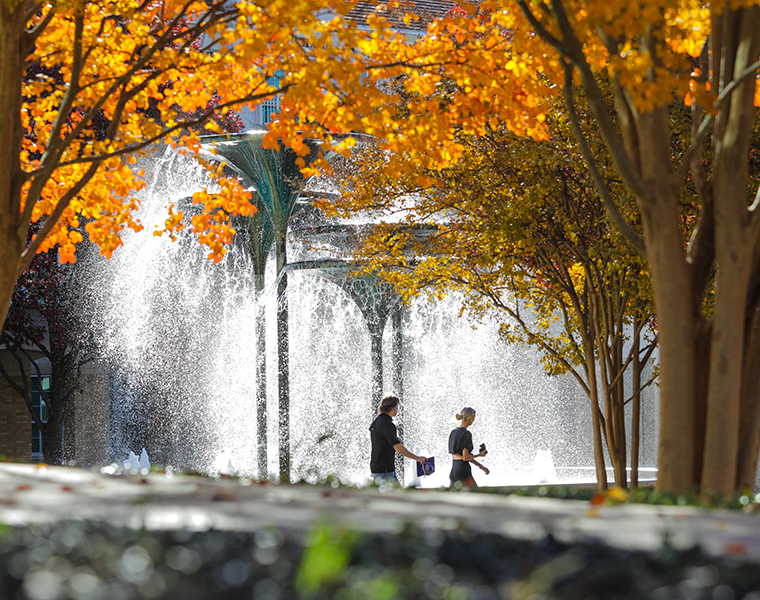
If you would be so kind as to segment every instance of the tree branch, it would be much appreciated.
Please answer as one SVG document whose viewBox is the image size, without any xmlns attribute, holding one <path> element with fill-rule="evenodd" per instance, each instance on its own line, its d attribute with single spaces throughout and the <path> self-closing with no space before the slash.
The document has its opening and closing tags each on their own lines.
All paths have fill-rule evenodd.
<svg viewBox="0 0 760 600">
<path fill-rule="evenodd" d="M 45 428 L 45 424 L 35 411 L 29 395 L 29 389 L 26 383 L 26 372 L 21 359 L 18 355 L 15 350 L 10 350 L 11 354 L 17 362 L 23 383 L 23 387 L 15 383 L 0 361 L 0 372 L 12 388 L 22 396 L 30 414 L 35 423 L 42 432 Z"/>
<path fill-rule="evenodd" d="M 532 345 L 536 345 L 564 366 L 575 378 L 586 394 L 590 397 L 590 391 L 587 384 L 583 378 L 561 353 L 547 343 L 538 335 L 532 332 L 517 310 L 513 310 L 510 306 L 503 302 L 500 295 L 493 293 L 489 286 L 481 285 L 479 293 L 480 293 L 491 301 L 495 307 L 505 311 L 520 327 L 528 337 L 528 342 Z M 459 281 L 465 285 L 472 287 L 472 282 Z"/>
<path fill-rule="evenodd" d="M 551 34 L 549 32 L 538 20 L 528 6 L 525 0 L 518 0 L 517 4 L 530 24 L 541 38 L 553 47 L 560 55 L 565 57 L 569 56 L 569 49 L 564 46 L 562 42 Z"/>
<path fill-rule="evenodd" d="M 106 160 L 114 157 L 127 155 L 141 150 L 169 136 L 173 133 L 182 129 L 189 129 L 202 124 L 209 120 L 216 113 L 225 108 L 237 106 L 244 103 L 265 99 L 283 93 L 293 84 L 288 84 L 280 89 L 268 92 L 248 95 L 248 96 L 214 106 L 198 118 L 182 121 L 143 141 L 112 152 L 90 157 L 82 157 L 59 163 L 57 168 L 80 164 Z"/>
<path fill-rule="evenodd" d="M 566 14 L 561 0 L 552 0 L 552 8 L 565 42 L 568 47 L 568 53 L 563 57 L 578 69 L 589 106 L 594 114 L 602 136 L 613 160 L 625 184 L 637 198 L 648 203 L 651 199 L 651 194 L 645 183 L 641 178 L 626 150 L 624 142 L 620 138 L 617 129 L 610 116 L 605 102 L 596 82 L 592 71 L 586 59 L 583 46 L 578 39 Z"/>
<path fill-rule="evenodd" d="M 635 251 L 639 253 L 642 257 L 646 257 L 646 249 L 644 239 L 633 229 L 620 212 L 610 195 L 605 182 L 599 171 L 596 160 L 586 140 L 578 119 L 573 96 L 573 68 L 568 62 L 564 62 L 565 72 L 565 84 L 563 90 L 565 100 L 571 125 L 582 154 L 591 174 L 604 206 L 613 221 L 627 239 Z"/>
<path fill-rule="evenodd" d="M 47 14 L 31 29 L 27 31 L 27 40 L 31 45 L 47 27 L 52 20 L 56 12 L 55 5 L 51 5 Z M 42 7 L 42 3 L 38 2 L 32 2 L 26 14 L 25 22 L 29 22 L 37 13 Z"/>
<path fill-rule="evenodd" d="M 640 386 L 639 390 L 639 394 L 652 385 L 656 382 L 657 378 L 655 375 L 652 375 L 646 383 Z M 624 406 L 630 403 L 636 396 L 632 396 L 622 403 Z"/>
<path fill-rule="evenodd" d="M 56 225 L 62 214 L 73 198 L 77 196 L 79 193 L 92 178 L 100 166 L 102 161 L 91 164 L 89 168 L 76 184 L 63 195 L 41 229 L 37 233 L 21 254 L 17 263 L 16 276 L 18 279 L 34 258 L 42 243 Z M 27 198 L 27 204 L 33 203 Z"/>
<path fill-rule="evenodd" d="M 201 34 L 214 24 L 213 20 L 201 26 L 197 24 L 189 29 L 173 33 L 188 9 L 188 2 L 166 27 L 164 33 L 158 37 L 151 47 L 143 50 L 141 55 L 124 74 L 117 78 L 92 107 L 85 113 L 77 124 L 64 139 L 60 139 L 60 132 L 69 115 L 70 109 L 74 99 L 79 90 L 78 80 L 82 65 L 77 68 L 72 67 L 72 72 L 69 88 L 64 97 L 69 103 L 64 102 L 59 110 L 54 129 L 49 138 L 48 145 L 40 161 L 41 166 L 37 171 L 27 197 L 36 200 L 55 169 L 66 163 L 61 163 L 60 158 L 65 150 L 93 120 L 107 100 L 121 88 L 125 90 L 127 85 L 137 73 L 147 65 L 154 56 L 174 40 L 188 34 Z M 81 33 L 77 20 L 77 34 L 75 34 L 75 58 L 78 56 L 81 63 Z M 24 220 L 28 222 L 33 204 L 27 203 Z M 25 215 L 28 209 L 29 216 Z"/>
</svg>

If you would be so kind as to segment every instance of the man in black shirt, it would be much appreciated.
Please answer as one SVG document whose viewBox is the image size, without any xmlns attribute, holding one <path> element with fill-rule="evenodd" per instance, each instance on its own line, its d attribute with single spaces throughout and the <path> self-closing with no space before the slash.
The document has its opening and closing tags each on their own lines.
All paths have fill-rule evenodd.
<svg viewBox="0 0 760 600">
<path fill-rule="evenodd" d="M 424 464 L 427 458 L 412 454 L 402 445 L 398 439 L 396 427 L 392 419 L 398 412 L 399 399 L 394 396 L 387 396 L 380 403 L 380 413 L 375 419 L 370 427 L 371 441 L 372 445 L 370 469 L 373 480 L 377 483 L 387 481 L 399 483 L 395 471 L 395 452 Z"/>
</svg>

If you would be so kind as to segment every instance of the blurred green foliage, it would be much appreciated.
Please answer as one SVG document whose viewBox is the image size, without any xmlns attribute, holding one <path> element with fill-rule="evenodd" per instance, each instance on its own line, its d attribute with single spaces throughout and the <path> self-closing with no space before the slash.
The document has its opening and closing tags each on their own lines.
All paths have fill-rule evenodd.
<svg viewBox="0 0 760 600">
<path fill-rule="evenodd" d="M 331 588 L 343 579 L 358 536 L 357 532 L 343 527 L 327 524 L 316 524 L 306 537 L 305 549 L 296 580 L 296 587 L 299 592 L 308 596 L 315 593 L 324 588 Z"/>
</svg>

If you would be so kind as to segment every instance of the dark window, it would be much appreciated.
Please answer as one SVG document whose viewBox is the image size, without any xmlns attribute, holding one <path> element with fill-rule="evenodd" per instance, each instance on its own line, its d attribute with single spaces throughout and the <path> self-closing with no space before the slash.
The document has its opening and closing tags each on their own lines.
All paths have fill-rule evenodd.
<svg viewBox="0 0 760 600">
<path fill-rule="evenodd" d="M 32 377 L 31 398 L 33 407 L 44 423 L 48 418 L 48 407 L 41 397 L 40 386 L 47 394 L 50 390 L 51 377 Z M 42 446 L 42 435 L 36 423 L 32 422 L 32 456 L 41 456 L 43 451 Z"/>
</svg>

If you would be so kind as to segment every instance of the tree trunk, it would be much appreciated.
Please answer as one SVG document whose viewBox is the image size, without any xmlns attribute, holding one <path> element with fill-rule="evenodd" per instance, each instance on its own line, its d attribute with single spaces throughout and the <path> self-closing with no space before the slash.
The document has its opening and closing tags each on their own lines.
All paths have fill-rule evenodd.
<svg viewBox="0 0 760 600">
<path fill-rule="evenodd" d="M 694 487 L 697 488 L 701 479 L 704 451 L 705 432 L 706 428 L 707 400 L 709 381 L 711 323 L 700 318 L 697 330 L 697 338 L 695 358 L 695 395 L 694 399 L 695 431 L 693 456 L 694 454 L 693 475 Z"/>
<path fill-rule="evenodd" d="M 48 413 L 48 420 L 42 432 L 42 444 L 44 459 L 46 463 L 53 465 L 61 465 L 65 463 L 64 448 L 64 425 L 65 419 L 64 412 L 51 401 Z"/>
<path fill-rule="evenodd" d="M 399 437 L 402 444 L 404 443 L 404 421 L 404 398 L 403 375 L 403 343 L 402 320 L 403 315 L 401 305 L 399 302 L 392 311 L 391 319 L 392 327 L 392 374 L 393 392 L 399 398 L 400 402 L 398 425 L 397 424 Z M 397 453 L 395 465 L 400 484 L 405 486 L 405 469 L 404 457 Z"/>
<path fill-rule="evenodd" d="M 747 350 L 745 354 L 740 412 L 738 457 L 736 481 L 737 489 L 743 491 L 753 491 L 755 486 L 758 458 L 760 451 L 760 309 L 755 308 L 752 312 L 745 343 Z"/>
<path fill-rule="evenodd" d="M 63 464 L 76 463 L 77 457 L 76 422 L 86 416 L 77 415 L 76 398 L 75 392 L 80 387 L 81 368 L 86 356 L 86 350 L 82 347 L 74 346 L 75 342 L 72 337 L 51 335 L 48 355 L 51 363 L 51 388 L 49 394 L 50 401 L 49 407 L 53 433 L 46 432 L 47 437 L 43 436 L 43 450 L 46 460 L 50 460 L 49 456 L 55 457 L 55 464 Z"/>
<path fill-rule="evenodd" d="M 614 398 L 613 413 L 613 421 L 616 432 L 614 439 L 614 455 L 611 460 L 613 465 L 616 487 L 627 488 L 628 484 L 627 475 L 627 462 L 626 441 L 624 421 L 623 399 L 619 397 L 617 391 Z"/>
<path fill-rule="evenodd" d="M 618 376 L 622 367 L 622 341 L 618 331 L 622 323 L 616 322 L 614 300 L 607 298 L 607 308 L 608 346 L 610 350 L 610 360 L 605 362 L 606 373 L 605 380 L 613 383 L 605 385 L 605 403 L 608 407 L 607 427 L 608 443 L 608 448 L 614 472 L 615 486 L 623 488 L 627 487 L 626 437 L 624 415 L 623 378 Z"/>
<path fill-rule="evenodd" d="M 602 490 L 606 490 L 608 486 L 603 444 L 603 431 L 602 418 L 599 406 L 598 389 L 596 378 L 596 367 L 593 344 L 584 339 L 584 350 L 589 391 L 590 406 L 592 413 L 593 438 L 594 448 L 595 465 L 598 489 Z"/>
<path fill-rule="evenodd" d="M 617 297 L 616 329 L 617 347 L 617 362 L 615 374 L 619 377 L 617 385 L 619 397 L 618 426 L 620 433 L 621 474 L 625 483 L 625 487 L 628 487 L 627 473 L 628 459 L 628 438 L 626 430 L 626 420 L 625 416 L 626 402 L 626 394 L 624 373 L 625 369 L 624 326 L 625 328 L 624 314 L 630 310 L 628 306 L 629 300 L 627 296 L 619 293 Z M 622 287 L 623 282 L 619 280 L 618 284 Z"/>
<path fill-rule="evenodd" d="M 747 260 L 734 260 L 726 257 L 719 266 L 716 300 L 716 309 L 714 314 L 711 345 L 704 456 L 701 484 L 702 492 L 734 493 L 738 463 L 740 398 L 743 360 L 745 294 L 736 293 L 736 288 L 745 289 L 749 274 L 749 264 Z M 732 254 L 737 258 L 743 254 L 738 248 Z"/>
<path fill-rule="evenodd" d="M 693 489 L 696 482 L 694 472 L 695 461 L 696 405 L 696 346 L 698 342 L 699 315 L 693 299 L 692 281 L 686 260 L 681 234 L 678 228 L 679 218 L 677 198 L 669 196 L 656 198 L 656 210 L 642 210 L 643 224 L 647 245 L 647 257 L 651 267 L 651 275 L 658 321 L 661 363 L 660 380 L 660 435 L 658 451 L 658 489 L 678 493 Z M 664 196 L 669 192 L 662 190 Z"/>
<path fill-rule="evenodd" d="M 24 248 L 24 244 L 14 234 L 15 226 L 4 212 L 0 216 L 0 330 L 1 330 L 8 312 L 17 277 L 16 265 L 19 257 Z"/>
<path fill-rule="evenodd" d="M 621 418 L 622 401 L 620 397 L 620 384 L 615 378 L 621 367 L 619 338 L 616 334 L 617 321 L 613 299 L 607 294 L 591 294 L 592 313 L 594 320 L 595 341 L 598 352 L 599 369 L 601 374 L 602 391 L 605 419 L 604 435 L 614 475 L 615 485 L 619 487 L 626 487 L 627 482 L 625 454 L 625 424 Z M 602 290 L 606 287 L 601 278 L 596 278 L 595 288 Z"/>
<path fill-rule="evenodd" d="M 397 304 L 392 313 L 392 345 L 393 367 L 393 389 L 395 394 L 403 404 L 404 396 L 403 365 L 403 331 L 402 327 L 403 319 L 403 312 L 401 304 Z"/>
<path fill-rule="evenodd" d="M 640 321 L 638 308 L 634 313 L 634 319 L 633 323 L 634 337 L 632 341 L 633 345 L 632 378 L 632 413 L 631 436 L 631 476 L 630 480 L 631 488 L 634 489 L 639 487 L 639 464 L 640 442 L 640 415 L 641 383 L 642 367 L 640 361 L 640 349 L 641 333 L 635 333 L 639 331 Z"/>
<path fill-rule="evenodd" d="M 704 459 L 701 490 L 730 494 L 736 490 L 738 464 L 741 386 L 744 362 L 747 297 L 756 239 L 751 227 L 746 198 L 749 169 L 748 162 L 749 143 L 755 116 L 754 100 L 755 80 L 755 76 L 742 80 L 732 95 L 727 110 L 720 114 L 718 133 L 715 139 L 714 199 L 715 213 L 715 254 L 718 265 L 716 294 L 712 328 Z M 721 89 L 756 61 L 760 50 L 760 9 L 755 6 L 735 12 L 738 26 L 727 39 L 733 46 L 734 68 L 725 73 L 720 83 Z"/>
<path fill-rule="evenodd" d="M 3 142 L 0 146 L 0 238 L 0 330 L 4 324 L 18 273 L 19 259 L 25 245 L 28 229 L 28 222 L 23 222 L 20 203 L 24 174 L 19 163 L 24 132 L 21 121 L 22 94 L 21 90 L 26 58 L 24 24 L 25 3 L 14 3 L 2 2 L 0 6 L 0 108 L 0 138 Z"/>
</svg>

